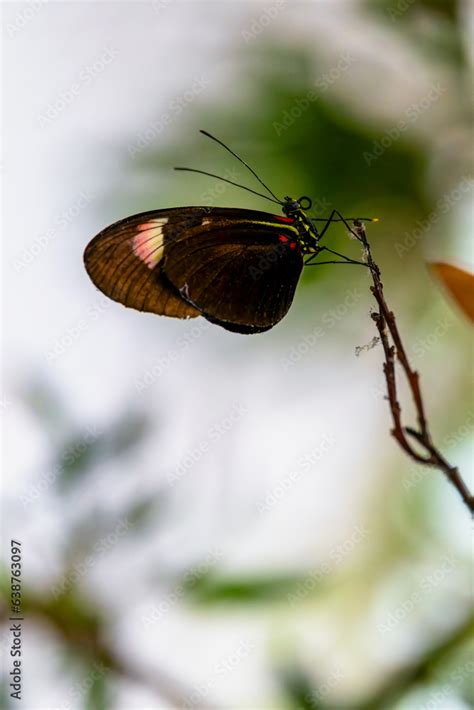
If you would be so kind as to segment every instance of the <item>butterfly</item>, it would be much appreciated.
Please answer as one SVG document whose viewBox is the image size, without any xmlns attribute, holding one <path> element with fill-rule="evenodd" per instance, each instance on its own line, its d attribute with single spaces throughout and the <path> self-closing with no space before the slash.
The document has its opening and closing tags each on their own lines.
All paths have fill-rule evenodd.
<svg viewBox="0 0 474 710">
<path fill-rule="evenodd" d="M 216 175 L 191 168 L 175 168 L 209 176 L 242 188 L 278 204 L 282 211 L 282 215 L 247 209 L 195 206 L 153 210 L 127 217 L 107 227 L 88 243 L 84 253 L 85 268 L 94 285 L 108 297 L 136 310 L 185 319 L 201 316 L 230 331 L 245 334 L 259 333 L 269 330 L 283 318 L 290 308 L 303 266 L 330 263 L 361 263 L 321 245 L 320 241 L 330 224 L 336 221 L 348 222 L 335 209 L 327 219 L 308 217 L 307 212 L 311 207 L 311 199 L 305 196 L 296 200 L 289 197 L 279 200 L 248 164 L 221 141 L 205 131 L 200 132 L 222 146 L 248 168 L 271 197 Z M 341 261 L 316 261 L 316 256 L 325 251 L 340 257 Z M 324 221 L 325 225 L 319 233 L 315 221 Z"/>
</svg>

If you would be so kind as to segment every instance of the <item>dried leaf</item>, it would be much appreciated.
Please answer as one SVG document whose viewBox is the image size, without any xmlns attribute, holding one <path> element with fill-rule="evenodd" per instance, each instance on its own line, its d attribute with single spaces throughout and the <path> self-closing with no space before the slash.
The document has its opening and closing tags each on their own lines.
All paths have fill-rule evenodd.
<svg viewBox="0 0 474 710">
<path fill-rule="evenodd" d="M 468 272 L 451 264 L 443 262 L 433 262 L 429 264 L 432 271 L 449 292 L 457 304 L 473 323 L 474 321 L 474 274 Z"/>
</svg>

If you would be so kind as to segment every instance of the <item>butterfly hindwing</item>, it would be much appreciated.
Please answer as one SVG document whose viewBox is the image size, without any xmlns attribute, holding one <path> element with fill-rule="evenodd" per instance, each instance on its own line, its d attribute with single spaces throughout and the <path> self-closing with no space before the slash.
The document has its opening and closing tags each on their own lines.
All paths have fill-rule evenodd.
<svg viewBox="0 0 474 710">
<path fill-rule="evenodd" d="M 206 318 L 230 330 L 245 333 L 261 332 L 270 328 L 283 318 L 290 307 L 303 264 L 303 260 L 296 237 L 297 232 L 287 224 L 285 218 L 279 218 L 269 214 L 244 210 L 220 210 L 216 209 L 203 222 L 205 229 L 173 240 L 165 250 L 163 269 L 165 275 L 185 299 L 197 307 Z"/>
</svg>

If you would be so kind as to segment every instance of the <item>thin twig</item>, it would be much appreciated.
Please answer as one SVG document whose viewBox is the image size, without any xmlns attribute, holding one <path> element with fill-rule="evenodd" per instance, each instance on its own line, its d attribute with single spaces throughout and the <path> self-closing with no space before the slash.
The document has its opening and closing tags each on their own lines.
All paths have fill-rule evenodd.
<svg viewBox="0 0 474 710">
<path fill-rule="evenodd" d="M 418 372 L 411 367 L 398 329 L 394 313 L 389 309 L 385 300 L 379 266 L 374 262 L 363 222 L 355 220 L 353 233 L 363 246 L 365 258 L 373 280 L 372 292 L 378 304 L 378 312 L 371 314 L 379 333 L 385 355 L 384 370 L 393 425 L 392 434 L 402 448 L 409 456 L 420 464 L 433 467 L 442 471 L 457 490 L 471 513 L 474 513 L 474 500 L 457 467 L 452 467 L 434 445 L 428 426 L 420 385 Z M 400 363 L 410 389 L 416 409 L 418 429 L 403 425 L 401 408 L 398 400 L 395 364 L 396 360 Z M 410 438 L 415 440 L 424 451 L 420 454 L 414 447 Z"/>
</svg>

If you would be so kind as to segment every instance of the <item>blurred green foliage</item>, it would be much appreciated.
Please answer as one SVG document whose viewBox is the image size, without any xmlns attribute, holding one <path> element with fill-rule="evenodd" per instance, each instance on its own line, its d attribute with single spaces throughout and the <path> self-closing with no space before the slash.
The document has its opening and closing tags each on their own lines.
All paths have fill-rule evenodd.
<svg viewBox="0 0 474 710">
<path fill-rule="evenodd" d="M 285 576 L 245 578 L 241 576 L 234 579 L 230 578 L 221 578 L 213 572 L 209 572 L 198 577 L 192 578 L 187 582 L 188 576 L 185 577 L 185 584 L 189 598 L 199 604 L 212 605 L 218 604 L 267 603 L 274 601 L 280 602 L 301 585 L 305 583 L 304 577 L 292 576 Z"/>
<path fill-rule="evenodd" d="M 115 458 L 122 458 L 129 454 L 133 455 L 133 449 L 141 444 L 148 431 L 148 418 L 144 413 L 129 411 L 118 421 L 104 431 L 96 434 L 92 431 L 87 429 L 70 435 L 62 444 L 57 458 L 53 465 L 59 471 L 58 484 L 65 488 L 69 488 L 103 461 L 111 461 Z"/>
</svg>

